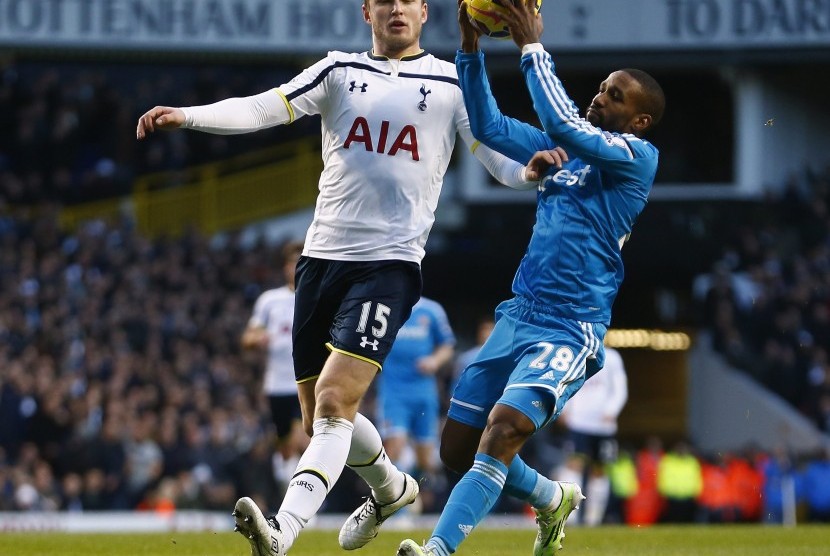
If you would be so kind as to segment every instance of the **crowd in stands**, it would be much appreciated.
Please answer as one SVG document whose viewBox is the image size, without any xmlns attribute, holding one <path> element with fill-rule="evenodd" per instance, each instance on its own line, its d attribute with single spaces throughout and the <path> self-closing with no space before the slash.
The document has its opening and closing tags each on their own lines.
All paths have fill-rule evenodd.
<svg viewBox="0 0 830 556">
<path fill-rule="evenodd" d="M 80 505 L 89 509 L 130 508 L 153 503 L 150 496 L 174 495 L 178 507 L 227 508 L 241 491 L 262 492 L 270 501 L 275 495 L 270 470 L 270 447 L 262 418 L 268 411 L 260 395 L 260 363 L 247 360 L 240 354 L 239 341 L 253 299 L 271 278 L 275 258 L 265 247 L 214 249 L 196 233 L 176 240 L 146 240 L 126 222 L 112 226 L 94 222 L 67 236 L 57 229 L 55 214 L 43 208 L 37 218 L 4 216 L 0 236 L 2 245 L 0 319 L 0 479 L 3 492 L 1 505 L 34 509 L 54 509 Z"/>
<path fill-rule="evenodd" d="M 12 59 L 0 59 L 0 123 L 4 131 L 0 136 L 0 196 L 11 203 L 29 203 L 47 200 L 74 203 L 128 194 L 135 176 L 162 171 L 173 170 L 215 161 L 315 131 L 318 123 L 308 117 L 285 129 L 264 131 L 232 138 L 200 133 L 170 133 L 158 135 L 151 141 L 138 142 L 135 138 L 136 121 L 142 113 L 156 104 L 183 106 L 211 103 L 228 97 L 256 94 L 281 84 L 293 76 L 291 69 L 275 69 L 275 65 L 231 64 L 211 64 L 202 68 L 193 64 L 166 64 L 161 72 L 158 65 L 138 60 L 127 63 L 68 61 L 58 64 L 39 60 L 16 61 Z"/>
<path fill-rule="evenodd" d="M 257 294 L 277 281 L 275 249 L 266 245 L 240 246 L 239 236 L 229 235 L 219 244 L 193 233 L 175 240 L 143 238 L 127 220 L 116 223 L 91 222 L 71 234 L 57 229 L 55 214 L 44 205 L 36 216 L 7 210 L 0 220 L 0 467 L 0 510 L 210 509 L 226 511 L 239 495 L 253 495 L 273 509 L 279 501 L 280 489 L 272 464 L 273 447 L 267 408 L 261 388 L 262 361 L 241 352 L 239 338 Z M 830 457 L 790 463 L 785 456 L 760 454 L 709 461 L 685 449 L 664 454 L 655 442 L 632 459 L 621 457 L 608 472 L 623 509 L 617 519 L 634 524 L 665 520 L 754 521 L 779 518 L 783 512 L 782 480 L 790 478 L 798 500 L 803 500 L 810 519 L 830 518 Z M 330 503 L 328 511 L 347 511 L 358 498 L 346 473 L 341 496 Z M 726 489 L 722 486 L 732 479 L 738 483 Z"/>
<path fill-rule="evenodd" d="M 746 371 L 761 383 L 796 407 L 825 432 L 830 434 L 830 164 L 820 172 L 808 171 L 791 179 L 781 193 L 773 194 L 757 207 L 755 218 L 734 226 L 724 241 L 724 252 L 711 274 L 711 284 L 702 303 L 703 323 L 711 332 L 714 349 L 725 355 L 731 364 Z"/>
</svg>

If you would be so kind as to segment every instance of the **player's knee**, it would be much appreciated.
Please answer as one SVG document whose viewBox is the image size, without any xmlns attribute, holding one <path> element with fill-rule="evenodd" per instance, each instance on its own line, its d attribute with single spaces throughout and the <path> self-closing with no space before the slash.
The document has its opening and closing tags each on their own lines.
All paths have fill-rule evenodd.
<svg viewBox="0 0 830 556">
<path fill-rule="evenodd" d="M 443 463 L 450 469 L 458 473 L 466 473 L 472 466 L 482 433 L 482 429 L 461 423 L 452 418 L 448 418 L 442 430 L 439 454 Z"/>
<path fill-rule="evenodd" d="M 336 396 L 324 396 L 322 397 L 318 397 L 315 418 L 324 417 L 340 417 L 344 415 L 343 406 L 342 401 Z"/>
<path fill-rule="evenodd" d="M 342 390 L 333 385 L 318 388 L 315 398 L 315 418 L 322 417 L 347 417 L 350 413 L 353 413 L 352 408 L 353 402 L 345 397 Z"/>
<path fill-rule="evenodd" d="M 532 427 L 523 426 L 524 424 L 515 420 L 505 419 L 498 419 L 489 421 L 482 437 L 482 448 L 484 452 L 497 457 L 503 456 L 511 452 L 517 453 L 534 431 Z"/>
</svg>

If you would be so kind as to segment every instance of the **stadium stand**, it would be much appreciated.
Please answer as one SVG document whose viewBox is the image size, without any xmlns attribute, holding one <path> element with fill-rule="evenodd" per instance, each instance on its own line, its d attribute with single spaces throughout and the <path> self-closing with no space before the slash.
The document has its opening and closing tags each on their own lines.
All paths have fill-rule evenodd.
<svg viewBox="0 0 830 556">
<path fill-rule="evenodd" d="M 780 194 L 771 196 L 758 206 L 754 218 L 733 225 L 724 238 L 722 252 L 711 273 L 698 279 L 696 288 L 700 302 L 700 323 L 712 333 L 713 347 L 733 365 L 742 369 L 805 414 L 824 432 L 830 433 L 828 414 L 830 410 L 830 238 L 830 166 L 819 171 L 805 171 L 803 175 L 793 177 Z"/>
<path fill-rule="evenodd" d="M 268 129 L 255 136 L 226 137 L 194 133 L 164 134 L 152 142 L 136 142 L 132 133 L 138 117 L 147 107 L 159 102 L 182 106 L 207 103 L 230 96 L 251 94 L 279 85 L 294 75 L 290 68 L 276 70 L 249 64 L 213 64 L 201 67 L 197 64 L 166 65 L 163 74 L 151 63 L 138 61 L 131 63 L 68 61 L 59 64 L 29 59 L 19 61 L 8 57 L 0 62 L 0 120 L 5 130 L 0 139 L 0 194 L 9 203 L 27 203 L 56 200 L 69 204 L 125 195 L 130 192 L 134 177 L 154 172 L 177 170 L 234 156 L 267 145 L 295 139 L 315 131 L 313 121 L 302 121 L 278 133 Z"/>
</svg>

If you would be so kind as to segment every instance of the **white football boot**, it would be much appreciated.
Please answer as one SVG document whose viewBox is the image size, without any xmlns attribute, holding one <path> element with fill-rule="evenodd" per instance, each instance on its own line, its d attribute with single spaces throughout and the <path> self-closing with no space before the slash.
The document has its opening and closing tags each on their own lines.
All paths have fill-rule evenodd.
<svg viewBox="0 0 830 556">
<path fill-rule="evenodd" d="M 419 492 L 418 482 L 407 473 L 403 473 L 404 477 L 404 488 L 400 497 L 393 502 L 381 505 L 370 495 L 365 502 L 352 513 L 341 528 L 339 535 L 339 545 L 345 550 L 354 550 L 364 546 L 377 536 L 382 523 L 396 512 L 415 501 Z"/>
<path fill-rule="evenodd" d="M 284 548 L 283 534 L 279 524 L 274 516 L 266 518 L 251 498 L 243 497 L 238 500 L 232 515 L 235 520 L 234 530 L 245 536 L 250 543 L 252 556 L 284 556 L 288 553 Z"/>
</svg>

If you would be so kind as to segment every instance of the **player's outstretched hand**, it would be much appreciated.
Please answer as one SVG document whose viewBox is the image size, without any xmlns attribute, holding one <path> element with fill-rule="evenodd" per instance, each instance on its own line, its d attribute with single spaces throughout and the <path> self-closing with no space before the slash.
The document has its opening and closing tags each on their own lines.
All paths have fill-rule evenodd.
<svg viewBox="0 0 830 556">
<path fill-rule="evenodd" d="M 568 162 L 568 156 L 564 149 L 560 147 L 555 147 L 554 149 L 536 152 L 526 166 L 525 177 L 527 181 L 538 181 L 544 176 L 551 167 L 561 169 L 564 162 Z"/>
<path fill-rule="evenodd" d="M 460 30 L 461 42 L 461 50 L 466 53 L 477 52 L 480 35 L 478 30 L 473 26 L 469 18 L 467 11 L 468 6 L 466 0 L 458 0 L 458 12 L 457 16 Z"/>
<path fill-rule="evenodd" d="M 139 118 L 136 133 L 136 138 L 140 140 L 144 139 L 146 135 L 160 129 L 174 129 L 179 127 L 184 124 L 185 120 L 184 112 L 178 108 L 162 106 L 156 106 L 148 111 Z"/>
<path fill-rule="evenodd" d="M 505 8 L 507 12 L 504 17 L 506 23 L 511 33 L 511 37 L 520 49 L 527 44 L 538 43 L 543 31 L 543 23 L 541 15 L 536 13 L 536 0 L 495 0 L 493 1 Z"/>
</svg>

